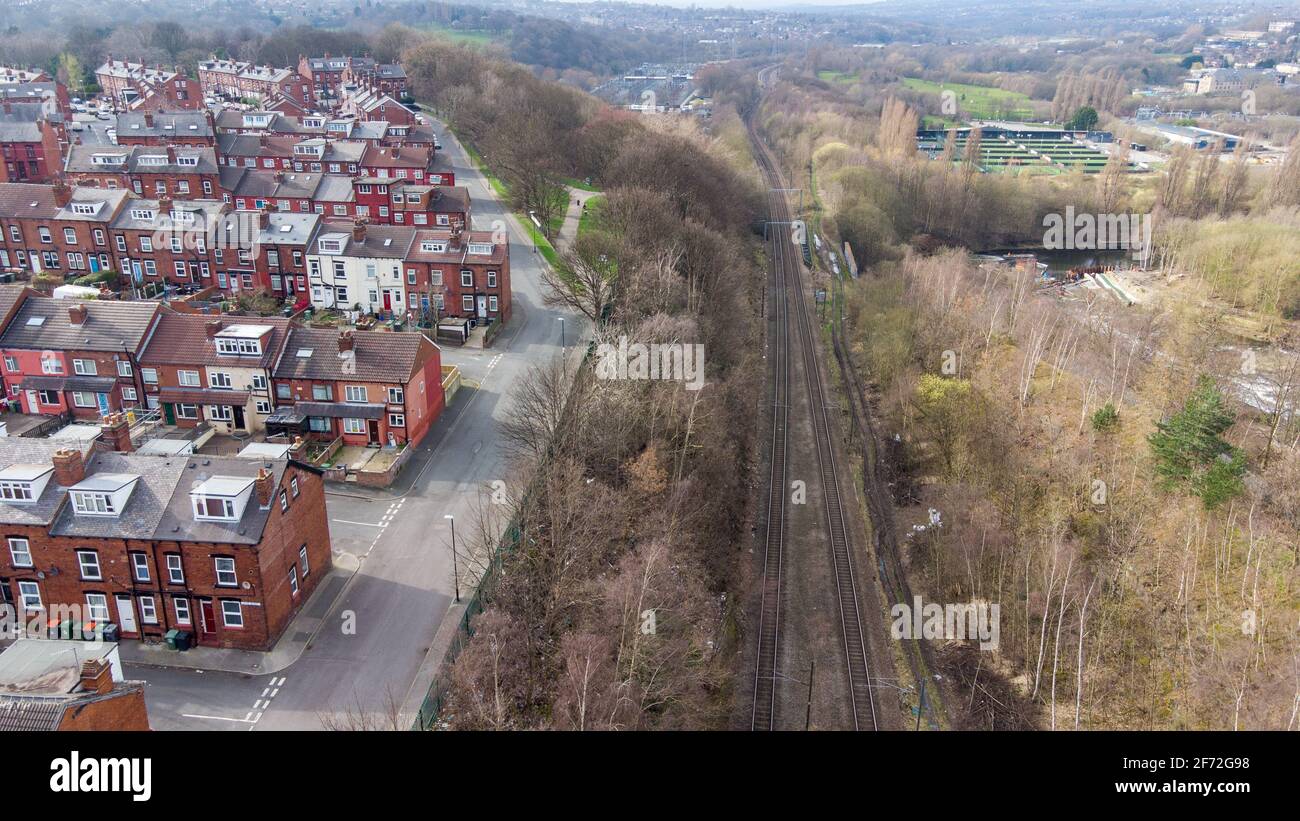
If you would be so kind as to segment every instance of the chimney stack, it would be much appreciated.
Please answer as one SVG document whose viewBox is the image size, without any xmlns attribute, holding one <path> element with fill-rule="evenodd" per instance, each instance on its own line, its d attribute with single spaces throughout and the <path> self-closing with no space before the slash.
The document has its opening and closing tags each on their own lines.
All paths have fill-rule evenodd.
<svg viewBox="0 0 1300 821">
<path fill-rule="evenodd" d="M 354 333 L 350 328 L 340 333 L 338 339 L 338 348 L 340 355 L 354 351 L 355 341 L 355 337 Z"/>
<path fill-rule="evenodd" d="M 78 327 L 84 325 L 88 314 L 86 306 L 82 302 L 69 307 L 69 316 L 71 325 Z"/>
<path fill-rule="evenodd" d="M 102 439 L 111 445 L 116 452 L 130 452 L 134 449 L 131 441 L 129 423 L 125 414 L 120 412 L 115 412 L 105 416 L 102 428 Z"/>
<path fill-rule="evenodd" d="M 295 436 L 293 441 L 289 448 L 289 457 L 296 459 L 305 452 L 306 442 L 302 436 Z"/>
<path fill-rule="evenodd" d="M 84 478 L 85 468 L 81 451 L 76 449 L 65 449 L 57 450 L 53 456 L 54 472 L 54 478 L 58 485 L 65 487 L 71 487 L 81 482 Z"/>
<path fill-rule="evenodd" d="M 274 489 L 273 486 L 272 474 L 268 472 L 265 468 L 260 468 L 255 481 L 256 489 L 256 494 L 259 506 L 264 509 L 270 507 Z"/>
<path fill-rule="evenodd" d="M 222 324 L 220 320 L 210 320 L 205 323 L 205 333 L 208 338 L 214 338 L 222 328 Z"/>
<path fill-rule="evenodd" d="M 80 671 L 80 684 L 85 691 L 102 695 L 111 692 L 114 688 L 110 663 L 101 659 L 89 659 L 82 664 Z"/>
<path fill-rule="evenodd" d="M 144 122 L 146 127 L 152 128 L 154 124 L 154 118 L 152 112 L 144 112 Z"/>
<path fill-rule="evenodd" d="M 52 188 L 52 192 L 57 206 L 61 208 L 67 207 L 71 200 L 72 196 L 72 189 L 65 183 L 61 180 L 55 182 Z"/>
<path fill-rule="evenodd" d="M 264 207 L 259 213 L 259 227 L 263 230 L 270 228 L 270 211 L 268 207 Z"/>
<path fill-rule="evenodd" d="M 169 144 L 166 149 L 167 161 L 169 165 L 174 165 L 176 162 L 176 155 L 175 148 Z"/>
<path fill-rule="evenodd" d="M 352 237 L 355 242 L 364 242 L 366 235 L 366 223 L 362 220 L 355 220 L 352 230 Z"/>
<path fill-rule="evenodd" d="M 173 210 L 174 202 L 170 197 L 165 196 L 159 200 L 159 216 L 168 215 L 169 217 L 172 210 Z"/>
</svg>

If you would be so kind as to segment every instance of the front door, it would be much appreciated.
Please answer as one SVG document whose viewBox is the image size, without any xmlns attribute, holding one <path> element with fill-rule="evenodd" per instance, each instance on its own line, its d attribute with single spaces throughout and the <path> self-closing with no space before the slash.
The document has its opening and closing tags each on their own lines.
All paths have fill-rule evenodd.
<svg viewBox="0 0 1300 821">
<path fill-rule="evenodd" d="M 383 292 L 383 306 L 385 311 L 391 311 L 391 292 L 386 289 Z"/>
<path fill-rule="evenodd" d="M 477 314 L 480 319 L 487 319 L 487 296 L 477 296 Z"/>
<path fill-rule="evenodd" d="M 173 403 L 165 403 L 163 406 L 163 412 L 166 425 L 175 425 L 175 415 Z"/>
<path fill-rule="evenodd" d="M 97 393 L 96 398 L 99 412 L 101 416 L 107 416 L 110 410 L 108 393 Z"/>
<path fill-rule="evenodd" d="M 368 438 L 370 443 L 376 443 L 379 439 L 379 424 L 378 420 L 372 419 L 368 421 Z"/>
<path fill-rule="evenodd" d="M 200 625 L 201 637 L 214 635 L 216 622 L 214 605 L 212 599 L 200 599 Z"/>
<path fill-rule="evenodd" d="M 91 273 L 98 273 L 100 269 L 98 258 L 93 255 L 89 255 L 88 258 L 89 269 Z"/>
<path fill-rule="evenodd" d="M 245 425 L 244 410 L 243 406 L 233 406 L 233 422 L 235 430 L 243 430 Z"/>
<path fill-rule="evenodd" d="M 27 406 L 28 404 L 27 412 L 34 414 L 39 413 L 39 407 L 40 409 L 38 392 L 34 390 L 26 390 Z"/>
<path fill-rule="evenodd" d="M 121 632 L 126 633 L 137 633 L 137 626 L 131 596 L 119 595 L 115 597 L 118 614 L 118 622 Z"/>
</svg>

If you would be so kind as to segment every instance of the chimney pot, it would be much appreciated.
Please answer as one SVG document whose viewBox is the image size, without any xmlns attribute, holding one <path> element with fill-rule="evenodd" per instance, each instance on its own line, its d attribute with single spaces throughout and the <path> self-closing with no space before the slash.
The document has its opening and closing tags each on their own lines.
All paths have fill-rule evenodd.
<svg viewBox="0 0 1300 821">
<path fill-rule="evenodd" d="M 108 662 L 100 659 L 90 659 L 83 663 L 80 670 L 80 683 L 84 690 L 98 694 L 105 694 L 114 690 L 114 684 L 112 679 L 111 666 Z"/>
<path fill-rule="evenodd" d="M 120 412 L 115 412 L 105 416 L 102 428 L 102 436 L 117 452 L 131 452 L 134 448 L 131 440 L 129 423 L 125 414 Z"/>
<path fill-rule="evenodd" d="M 54 473 L 54 479 L 61 487 L 71 487 L 81 482 L 84 477 L 85 468 L 81 451 L 76 449 L 60 449 L 53 455 Z"/>
<path fill-rule="evenodd" d="M 272 475 L 264 468 L 259 468 L 255 483 L 258 502 L 260 507 L 265 508 L 270 507 L 273 493 Z"/>
</svg>

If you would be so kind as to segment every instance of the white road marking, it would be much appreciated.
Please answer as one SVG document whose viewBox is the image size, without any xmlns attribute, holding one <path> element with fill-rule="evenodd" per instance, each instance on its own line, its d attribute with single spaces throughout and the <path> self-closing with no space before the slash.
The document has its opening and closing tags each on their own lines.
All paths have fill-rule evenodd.
<svg viewBox="0 0 1300 821">
<path fill-rule="evenodd" d="M 337 519 L 333 519 L 332 522 L 341 523 L 382 528 L 387 525 L 383 523 L 371 523 Z"/>
<path fill-rule="evenodd" d="M 243 719 L 220 716 L 214 716 L 195 714 L 182 714 L 182 717 L 189 718 L 226 721 L 242 723 L 246 723 L 250 720 L 247 717 Z M 252 712 L 247 715 L 252 715 Z"/>
</svg>

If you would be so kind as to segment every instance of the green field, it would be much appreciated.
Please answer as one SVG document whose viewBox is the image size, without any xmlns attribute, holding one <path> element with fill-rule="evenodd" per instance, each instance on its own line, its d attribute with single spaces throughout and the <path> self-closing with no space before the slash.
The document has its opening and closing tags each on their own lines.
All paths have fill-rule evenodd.
<svg viewBox="0 0 1300 821">
<path fill-rule="evenodd" d="M 980 119 L 1026 119 L 1032 116 L 1030 98 L 1025 94 L 992 87 L 955 83 L 942 83 L 916 78 L 903 78 L 902 82 L 905 87 L 925 94 L 941 95 L 944 90 L 954 92 L 959 115 Z"/>
<path fill-rule="evenodd" d="M 448 27 L 437 24 L 430 23 L 419 26 L 420 29 L 455 43 L 470 45 L 485 45 L 493 42 L 496 38 L 488 32 L 480 30 L 462 30 Z"/>
<path fill-rule="evenodd" d="M 829 82 L 847 84 L 857 82 L 859 76 L 855 73 L 848 73 L 831 70 L 819 70 L 816 77 L 825 82 Z"/>
</svg>

